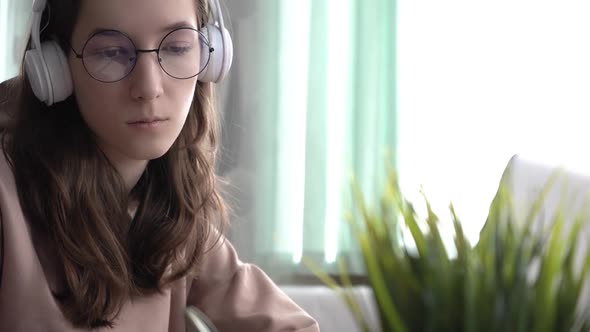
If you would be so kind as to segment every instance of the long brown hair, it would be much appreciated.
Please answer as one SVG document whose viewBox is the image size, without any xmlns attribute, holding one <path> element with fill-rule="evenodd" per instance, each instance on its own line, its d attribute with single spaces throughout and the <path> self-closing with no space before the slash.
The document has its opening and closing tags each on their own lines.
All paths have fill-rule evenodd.
<svg viewBox="0 0 590 332">
<path fill-rule="evenodd" d="M 219 130 L 213 105 L 213 88 L 211 84 L 198 82 L 187 120 L 179 136 L 169 151 L 160 158 L 150 161 L 146 170 L 130 195 L 125 189 L 122 179 L 96 144 L 89 128 L 82 119 L 74 95 L 48 108 L 35 97 L 26 75 L 21 74 L 11 90 L 16 93 L 14 119 L 2 138 L 3 150 L 13 169 L 20 202 L 25 216 L 33 229 L 47 239 L 55 248 L 66 283 L 66 288 L 55 293 L 65 317 L 78 327 L 112 326 L 124 303 L 130 298 L 161 291 L 172 282 L 188 275 L 193 276 L 212 237 L 216 243 L 227 224 L 226 207 L 219 188 L 220 179 L 214 174 Z M 67 51 L 80 7 L 80 0 L 50 0 L 51 18 L 41 40 L 53 36 Z M 208 11 L 206 0 L 197 0 L 200 25 L 207 21 Z M 140 202 L 135 217 L 131 217 L 128 211 L 130 202 L 135 199 Z"/>
</svg>

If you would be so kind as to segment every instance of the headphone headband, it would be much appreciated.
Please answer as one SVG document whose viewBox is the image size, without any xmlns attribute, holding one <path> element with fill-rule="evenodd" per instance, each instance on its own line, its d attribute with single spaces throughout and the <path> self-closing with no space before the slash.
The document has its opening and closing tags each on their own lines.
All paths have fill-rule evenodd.
<svg viewBox="0 0 590 332">
<path fill-rule="evenodd" d="M 40 49 L 41 47 L 40 37 L 41 31 L 41 26 L 42 14 L 46 5 L 46 0 L 34 0 L 33 6 L 32 33 L 31 32 L 32 40 L 33 44 L 36 49 Z"/>
<path fill-rule="evenodd" d="M 214 10 L 210 11 L 214 14 L 214 22 L 219 22 L 220 27 L 223 28 L 224 28 L 224 24 L 223 17 L 219 0 L 211 0 L 208 2 L 211 4 L 209 5 L 214 7 Z"/>
<path fill-rule="evenodd" d="M 33 5 L 33 11 L 36 12 L 42 12 L 46 6 L 46 0 L 34 0 Z"/>
</svg>

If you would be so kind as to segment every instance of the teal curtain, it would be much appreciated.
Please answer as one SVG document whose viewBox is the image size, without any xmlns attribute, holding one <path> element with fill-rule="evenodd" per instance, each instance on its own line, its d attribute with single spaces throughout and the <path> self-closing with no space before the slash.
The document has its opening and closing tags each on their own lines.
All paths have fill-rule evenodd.
<svg viewBox="0 0 590 332">
<path fill-rule="evenodd" d="M 28 24 L 32 7 L 32 0 L 0 0 L 0 82 L 17 75 L 20 69 L 20 62 L 26 46 L 26 37 L 28 33 Z"/>
<path fill-rule="evenodd" d="M 370 203 L 374 201 L 382 182 L 386 159 L 395 160 L 396 137 L 395 90 L 396 65 L 395 48 L 396 26 L 396 0 L 269 0 L 262 3 L 258 34 L 260 81 L 259 93 L 260 105 L 256 117 L 255 228 L 255 262 L 279 281 L 297 274 L 309 274 L 309 270 L 301 264 L 302 257 L 309 257 L 329 271 L 334 271 L 337 257 L 345 258 L 354 272 L 362 272 L 362 265 L 344 217 L 352 208 L 350 180 L 354 175 Z"/>
</svg>

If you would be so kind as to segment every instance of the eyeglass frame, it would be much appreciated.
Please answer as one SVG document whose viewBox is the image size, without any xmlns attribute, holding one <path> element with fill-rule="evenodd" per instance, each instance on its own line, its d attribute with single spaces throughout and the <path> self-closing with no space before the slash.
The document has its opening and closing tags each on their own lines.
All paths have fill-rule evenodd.
<svg viewBox="0 0 590 332">
<path fill-rule="evenodd" d="M 81 59 L 84 68 L 88 75 L 97 81 L 104 83 L 116 83 L 128 77 L 133 71 L 138 61 L 139 53 L 147 53 L 156 52 L 158 63 L 163 72 L 167 75 L 175 79 L 184 80 L 196 77 L 206 69 L 211 59 L 211 54 L 216 50 L 211 45 L 204 33 L 200 30 L 190 27 L 178 27 L 167 33 L 161 40 L 157 49 L 141 49 L 137 48 L 132 38 L 124 32 L 113 29 L 106 29 L 95 32 L 87 39 L 82 48 L 81 53 L 78 53 L 71 44 L 70 47 L 76 58 Z M 115 81 L 103 81 L 96 78 L 91 74 L 86 66 L 84 59 L 84 51 L 89 42 L 97 35 L 106 32 L 114 32 L 119 33 L 129 40 L 135 50 L 135 55 L 136 59 L 133 64 L 133 67 L 121 78 Z M 159 55 L 162 44 L 167 37 L 173 33 L 180 30 L 187 30 L 185 29 L 196 31 L 203 39 L 204 43 L 208 48 L 208 57 L 207 61 L 203 67 L 199 72 L 189 77 L 183 78 L 174 77 L 167 72 L 162 65 L 160 55 Z"/>
</svg>

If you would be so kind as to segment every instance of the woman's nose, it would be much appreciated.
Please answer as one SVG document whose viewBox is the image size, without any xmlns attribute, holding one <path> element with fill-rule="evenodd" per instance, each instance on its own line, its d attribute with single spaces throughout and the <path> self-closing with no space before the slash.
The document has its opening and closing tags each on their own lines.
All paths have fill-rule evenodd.
<svg viewBox="0 0 590 332">
<path fill-rule="evenodd" d="M 136 64 L 131 74 L 131 94 L 134 99 L 144 101 L 150 101 L 158 98 L 164 93 L 163 84 L 163 76 L 165 75 L 159 63 L 157 52 L 143 52 L 137 54 Z"/>
</svg>

